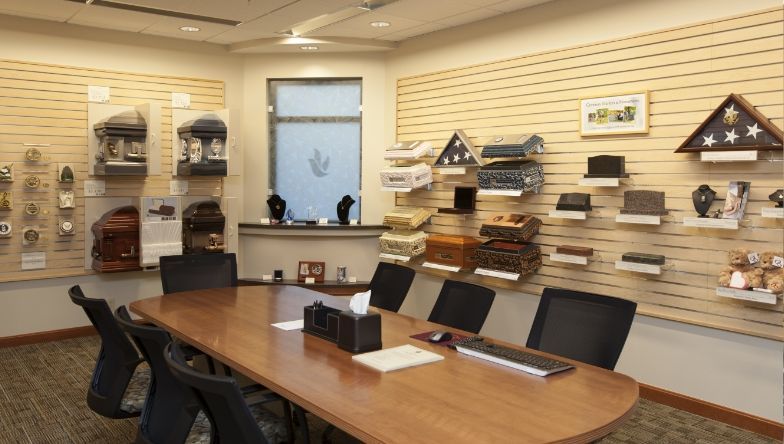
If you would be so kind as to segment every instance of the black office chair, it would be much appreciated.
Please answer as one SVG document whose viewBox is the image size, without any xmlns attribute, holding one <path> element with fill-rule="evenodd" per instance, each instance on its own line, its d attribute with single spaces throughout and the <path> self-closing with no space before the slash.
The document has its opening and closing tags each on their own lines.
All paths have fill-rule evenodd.
<svg viewBox="0 0 784 444">
<path fill-rule="evenodd" d="M 475 333 L 479 333 L 491 308 L 495 295 L 495 291 L 481 286 L 463 282 L 450 280 L 445 280 L 439 295 L 429 317 L 428 321 Z"/>
<path fill-rule="evenodd" d="M 120 328 L 112 314 L 106 300 L 89 298 L 85 296 L 79 285 L 75 285 L 68 290 L 71 301 L 82 307 L 101 338 L 101 346 L 87 394 L 87 404 L 96 413 L 109 418 L 126 418 L 140 415 L 149 383 L 150 373 L 148 368 L 137 370 L 137 366 L 144 361 L 130 341 Z"/>
<path fill-rule="evenodd" d="M 369 285 L 369 289 L 371 290 L 370 305 L 379 308 L 395 312 L 398 312 L 407 295 L 416 273 L 413 269 L 401 265 L 390 263 L 380 262 L 377 267 Z"/>
<path fill-rule="evenodd" d="M 236 257 L 234 253 L 207 253 L 203 254 L 164 256 L 160 257 L 160 274 L 164 294 L 184 291 L 215 288 L 232 287 L 237 286 L 237 268 Z"/>
<path fill-rule="evenodd" d="M 192 391 L 173 376 L 164 359 L 164 349 L 171 341 L 170 335 L 164 330 L 155 326 L 134 323 L 124 305 L 116 309 L 116 319 L 121 328 L 130 335 L 149 364 L 151 369 L 150 387 L 138 423 L 136 442 L 138 444 L 184 443 L 200 410 L 200 406 Z"/>
<path fill-rule="evenodd" d="M 173 376 L 191 389 L 206 415 L 211 425 L 211 443 L 272 443 L 287 441 L 288 428 L 285 421 L 258 405 L 248 406 L 235 379 L 227 376 L 209 375 L 202 373 L 187 365 L 181 345 L 175 341 L 166 346 L 164 353 L 164 359 Z"/>
<path fill-rule="evenodd" d="M 637 303 L 618 298 L 564 289 L 545 288 L 540 301 L 527 342 L 526 347 L 548 352 L 611 370 L 614 369 L 623 348 L 633 320 Z"/>
</svg>

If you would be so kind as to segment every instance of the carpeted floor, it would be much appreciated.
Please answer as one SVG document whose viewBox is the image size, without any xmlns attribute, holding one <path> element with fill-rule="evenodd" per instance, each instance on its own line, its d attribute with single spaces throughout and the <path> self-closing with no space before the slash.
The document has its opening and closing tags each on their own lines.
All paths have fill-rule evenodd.
<svg viewBox="0 0 784 444">
<path fill-rule="evenodd" d="M 0 349 L 0 360 L 3 364 L 0 373 L 0 443 L 131 443 L 136 432 L 136 420 L 109 420 L 95 414 L 86 406 L 85 395 L 99 346 L 98 336 L 92 336 L 61 341 Z M 649 443 L 750 444 L 770 444 L 780 442 L 656 403 L 640 400 L 639 406 L 633 417 L 618 430 L 601 441 L 606 444 L 624 443 L 645 444 Z M 313 443 L 320 442 L 318 435 L 326 424 L 317 418 L 308 417 Z M 332 436 L 332 443 L 357 442 L 337 430 Z"/>
</svg>

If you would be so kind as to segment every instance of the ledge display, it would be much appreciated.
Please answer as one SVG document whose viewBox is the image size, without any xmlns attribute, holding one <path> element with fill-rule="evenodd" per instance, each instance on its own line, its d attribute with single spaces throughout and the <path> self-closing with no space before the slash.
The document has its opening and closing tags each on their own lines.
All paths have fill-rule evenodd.
<svg viewBox="0 0 784 444">
<path fill-rule="evenodd" d="M 683 222 L 684 226 L 703 228 L 709 228 L 733 230 L 738 230 L 739 226 L 739 221 L 736 219 L 728 219 L 692 217 L 684 217 Z"/>
<path fill-rule="evenodd" d="M 615 269 L 640 273 L 660 275 L 661 273 L 661 266 L 659 265 L 637 263 L 635 262 L 628 262 L 619 260 L 615 262 Z"/>
<path fill-rule="evenodd" d="M 741 300 L 770 304 L 777 304 L 777 295 L 768 292 L 749 290 L 744 290 L 726 287 L 716 287 L 716 296 Z"/>
</svg>

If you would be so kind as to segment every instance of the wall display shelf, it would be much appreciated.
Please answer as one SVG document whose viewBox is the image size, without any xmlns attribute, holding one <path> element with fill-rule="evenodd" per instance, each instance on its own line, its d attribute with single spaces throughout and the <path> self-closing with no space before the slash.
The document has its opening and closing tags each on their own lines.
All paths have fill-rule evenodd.
<svg viewBox="0 0 784 444">
<path fill-rule="evenodd" d="M 380 253 L 378 258 L 384 259 L 400 261 L 405 262 L 409 262 L 411 259 L 411 257 L 407 256 L 393 254 L 387 253 Z"/>
<path fill-rule="evenodd" d="M 522 196 L 523 192 L 522 190 L 500 190 L 482 189 L 477 190 L 477 195 L 484 195 L 507 196 Z"/>
<path fill-rule="evenodd" d="M 552 218 L 564 219 L 585 220 L 587 219 L 587 213 L 583 211 L 554 210 L 549 210 L 548 216 Z"/>
<path fill-rule="evenodd" d="M 784 208 L 776 207 L 762 207 L 762 217 L 769 218 L 784 218 Z"/>
<path fill-rule="evenodd" d="M 583 256 L 571 255 L 552 252 L 549 256 L 551 261 L 581 265 L 587 265 L 589 257 Z"/>
<path fill-rule="evenodd" d="M 683 222 L 684 226 L 703 228 L 710 228 L 732 230 L 739 230 L 739 221 L 736 219 L 702 218 L 698 217 L 684 217 Z"/>
<path fill-rule="evenodd" d="M 581 178 L 578 182 L 579 186 L 608 187 L 619 187 L 621 182 L 621 178 Z"/>
<path fill-rule="evenodd" d="M 615 269 L 620 270 L 635 272 L 639 273 L 660 275 L 662 270 L 662 266 L 660 265 L 645 264 L 633 262 L 628 262 L 620 260 L 615 261 Z"/>
<path fill-rule="evenodd" d="M 100 150 L 100 141 L 94 130 L 94 125 L 104 120 L 127 111 L 136 111 L 143 117 L 146 123 L 146 139 L 145 143 L 146 157 L 146 176 L 161 175 L 161 154 L 160 145 L 161 123 L 161 106 L 156 103 L 147 103 L 136 106 L 103 104 L 99 103 L 87 103 L 88 113 L 87 124 L 88 158 L 88 174 L 95 175 L 98 164 L 97 157 Z M 108 171 L 100 174 L 110 175 Z M 134 162 L 117 162 L 121 163 L 136 163 Z"/>
<path fill-rule="evenodd" d="M 461 266 L 454 266 L 446 265 L 430 262 L 423 262 L 422 265 L 423 267 L 436 269 L 454 272 L 458 272 L 461 270 Z"/>
<path fill-rule="evenodd" d="M 654 225 L 661 225 L 661 216 L 657 215 L 649 215 L 627 214 L 617 214 L 615 220 L 616 222 L 621 223 L 639 224 Z"/>
<path fill-rule="evenodd" d="M 700 153 L 700 160 L 703 162 L 727 162 L 750 161 L 754 161 L 758 160 L 758 151 L 717 151 L 713 152 L 709 151 L 704 151 Z"/>
<path fill-rule="evenodd" d="M 391 187 L 382 187 L 381 186 L 380 191 L 385 192 L 399 192 L 406 193 L 410 192 L 415 189 L 409 187 L 405 188 Z M 427 189 L 429 190 L 429 185 Z"/>
<path fill-rule="evenodd" d="M 716 287 L 716 295 L 722 297 L 755 302 L 775 305 L 777 302 L 777 295 L 775 294 L 763 291 L 745 290 L 727 287 Z"/>
<path fill-rule="evenodd" d="M 515 281 L 519 280 L 521 274 L 494 270 L 483 268 L 476 268 L 474 273 L 478 275 L 488 276 L 498 278 Z"/>
</svg>

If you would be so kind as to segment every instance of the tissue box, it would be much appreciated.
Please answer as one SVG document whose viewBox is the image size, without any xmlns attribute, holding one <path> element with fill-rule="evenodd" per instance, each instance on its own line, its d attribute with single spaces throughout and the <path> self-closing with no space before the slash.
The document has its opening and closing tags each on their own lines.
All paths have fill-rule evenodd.
<svg viewBox="0 0 784 444">
<path fill-rule="evenodd" d="M 418 188 L 426 185 L 432 183 L 432 171 L 430 166 L 424 163 L 420 163 L 412 166 L 393 166 L 382 169 L 380 172 L 382 186 L 386 187 L 409 188 Z"/>
<path fill-rule="evenodd" d="M 338 338 L 339 318 L 339 314 L 341 310 L 325 306 L 322 307 L 304 306 L 304 315 L 303 332 L 313 335 L 332 342 L 337 342 Z"/>
<path fill-rule="evenodd" d="M 381 332 L 381 316 L 379 313 L 357 314 L 348 310 L 339 312 L 339 323 L 337 344 L 340 349 L 354 353 L 362 353 L 382 349 Z"/>
</svg>

